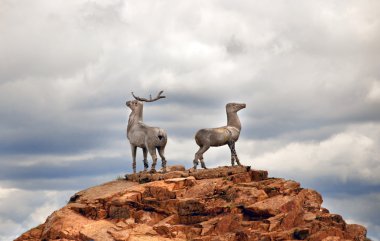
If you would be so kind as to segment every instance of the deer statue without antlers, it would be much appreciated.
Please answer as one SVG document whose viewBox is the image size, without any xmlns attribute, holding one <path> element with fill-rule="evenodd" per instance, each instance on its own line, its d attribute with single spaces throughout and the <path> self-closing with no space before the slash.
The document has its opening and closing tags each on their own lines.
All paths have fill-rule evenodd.
<svg viewBox="0 0 380 241">
<path fill-rule="evenodd" d="M 152 102 L 165 97 L 161 95 L 164 91 L 160 91 L 154 99 L 150 96 L 150 99 L 143 98 L 137 97 L 132 92 L 132 96 L 136 99 L 132 101 L 127 101 L 126 104 L 132 111 L 129 117 L 127 129 L 127 137 L 130 143 L 132 152 L 133 164 L 133 172 L 136 173 L 136 153 L 137 147 L 141 147 L 143 151 L 144 163 L 144 171 L 147 171 L 148 165 L 147 156 L 147 152 L 149 152 L 152 158 L 152 164 L 150 172 L 153 173 L 157 171 L 155 169 L 157 161 L 156 148 L 162 160 L 162 166 L 163 172 L 166 172 L 166 160 L 164 154 L 165 147 L 167 142 L 167 135 L 165 130 L 161 128 L 157 127 L 151 127 L 143 123 L 143 102 Z"/>
<path fill-rule="evenodd" d="M 199 148 L 195 155 L 194 162 L 193 160 L 195 170 L 200 160 L 202 168 L 207 169 L 203 159 L 203 154 L 212 146 L 220 146 L 228 144 L 231 151 L 231 165 L 235 166 L 235 160 L 238 165 L 241 165 L 236 152 L 235 147 L 235 143 L 238 139 L 240 134 L 241 128 L 241 124 L 237 112 L 242 109 L 246 107 L 246 104 L 233 103 L 229 103 L 226 105 L 227 119 L 227 126 L 216 128 L 212 128 L 202 129 L 197 132 L 195 136 L 195 140 Z"/>
</svg>

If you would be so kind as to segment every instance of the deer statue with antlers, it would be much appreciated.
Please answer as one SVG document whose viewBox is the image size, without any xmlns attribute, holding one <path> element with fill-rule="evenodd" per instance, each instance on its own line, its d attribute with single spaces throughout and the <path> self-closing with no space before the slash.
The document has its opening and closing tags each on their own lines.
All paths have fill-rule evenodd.
<svg viewBox="0 0 380 241">
<path fill-rule="evenodd" d="M 167 135 L 165 130 L 161 128 L 157 127 L 151 127 L 143 123 L 143 102 L 152 102 L 165 97 L 166 96 L 162 96 L 163 91 L 160 91 L 155 99 L 152 99 L 151 95 L 149 99 L 137 97 L 132 92 L 132 96 L 136 99 L 131 101 L 127 101 L 126 104 L 132 111 L 129 117 L 127 129 L 127 137 L 130 143 L 132 152 L 133 164 L 133 172 L 136 173 L 136 153 L 137 147 L 141 147 L 143 151 L 144 163 L 144 171 L 147 171 L 148 165 L 147 156 L 147 152 L 149 152 L 152 158 L 152 164 L 150 172 L 153 173 L 157 171 L 155 169 L 157 161 L 156 148 L 162 160 L 162 166 L 163 172 L 166 172 L 166 160 L 164 154 L 165 147 L 167 142 Z"/>
<path fill-rule="evenodd" d="M 233 103 L 229 103 L 226 105 L 227 119 L 227 126 L 216 128 L 212 128 L 202 129 L 197 132 L 195 136 L 195 140 L 199 148 L 195 155 L 193 162 L 195 170 L 200 160 L 202 168 L 207 169 L 203 159 L 203 154 L 212 146 L 220 146 L 228 144 L 231 152 L 231 165 L 234 166 L 235 162 L 239 165 L 241 165 L 236 152 L 235 147 L 235 143 L 238 139 L 240 134 L 241 128 L 241 124 L 237 112 L 242 109 L 246 107 L 246 104 Z"/>
</svg>

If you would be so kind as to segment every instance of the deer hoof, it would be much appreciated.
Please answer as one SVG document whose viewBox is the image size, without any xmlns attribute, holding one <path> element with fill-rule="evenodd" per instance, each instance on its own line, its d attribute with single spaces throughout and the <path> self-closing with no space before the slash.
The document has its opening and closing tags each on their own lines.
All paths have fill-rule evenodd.
<svg viewBox="0 0 380 241">
<path fill-rule="evenodd" d="M 151 169 L 150 172 L 151 173 L 156 173 L 156 170 L 155 169 Z"/>
</svg>

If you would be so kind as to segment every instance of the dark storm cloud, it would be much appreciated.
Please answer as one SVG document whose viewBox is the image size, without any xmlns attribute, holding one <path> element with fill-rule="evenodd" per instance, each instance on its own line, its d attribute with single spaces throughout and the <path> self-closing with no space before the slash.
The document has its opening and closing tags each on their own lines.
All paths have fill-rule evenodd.
<svg viewBox="0 0 380 241">
<path fill-rule="evenodd" d="M 46 107 L 33 109 L 33 107 L 24 111 L 20 108 L 19 109 L 0 111 L 3 114 L 10 114 L 5 115 L 0 126 L 0 151 L 4 154 L 53 154 L 67 154 L 81 152 L 100 146 L 107 146 L 107 142 L 112 140 L 125 138 L 124 132 L 114 128 L 112 125 L 105 125 L 106 121 L 113 118 L 121 124 L 126 123 L 126 117 L 124 113 L 110 110 L 103 110 L 100 118 L 94 118 L 94 115 L 99 115 L 99 112 L 67 110 L 60 107 L 54 108 L 54 103 L 51 110 L 46 109 Z M 24 106 L 29 106 L 30 102 Z"/>
<path fill-rule="evenodd" d="M 114 180 L 115 180 L 119 177 L 123 177 L 123 172 L 119 170 L 113 173 L 105 173 L 97 174 L 97 176 L 86 175 L 74 176 L 69 177 L 62 175 L 58 175 L 58 177 L 53 177 L 50 175 L 44 178 L 39 177 L 35 178 L 32 177 L 28 179 L 10 179 L 1 181 L 2 188 L 16 188 L 20 190 L 31 191 L 63 191 L 72 190 L 71 195 L 78 191 L 97 185 Z M 132 171 L 126 165 L 125 170 L 129 170 L 128 172 Z M 61 202 L 65 203 L 69 200 L 67 199 Z"/>
<path fill-rule="evenodd" d="M 27 165 L 20 163 L 16 159 L 11 163 L 2 164 L 2 172 L 0 175 L 0 180 L 15 180 L 32 179 L 67 178 L 87 176 L 93 176 L 111 173 L 115 173 L 121 170 L 126 170 L 129 165 L 127 165 L 127 161 L 123 158 L 92 158 L 94 159 L 89 159 L 67 162 L 39 162 L 35 164 Z"/>
<path fill-rule="evenodd" d="M 314 189 L 330 198 L 337 197 L 343 195 L 356 196 L 365 195 L 371 193 L 380 193 L 380 184 L 373 184 L 363 181 L 353 179 L 349 180 L 343 180 L 338 176 L 329 176 L 322 178 L 315 178 L 311 179 L 304 176 L 299 175 L 295 173 L 281 174 L 277 171 L 273 171 L 269 173 L 274 177 L 281 176 L 288 179 L 296 180 L 302 184 L 302 187 Z"/>
<path fill-rule="evenodd" d="M 83 128 L 75 130 L 69 127 L 62 126 L 62 127 L 55 129 L 45 128 L 47 129 L 39 129 L 38 133 L 25 130 L 20 136 L 6 139 L 1 139 L 0 144 L 0 153 L 5 154 L 67 154 L 80 152 L 102 145 L 106 144 L 108 138 L 113 139 L 121 137 L 111 131 L 94 129 L 92 130 L 83 130 Z"/>
</svg>

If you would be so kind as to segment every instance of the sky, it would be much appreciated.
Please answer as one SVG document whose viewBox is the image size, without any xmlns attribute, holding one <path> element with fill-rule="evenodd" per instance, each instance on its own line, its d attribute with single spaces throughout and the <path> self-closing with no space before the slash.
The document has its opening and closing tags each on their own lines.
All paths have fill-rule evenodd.
<svg viewBox="0 0 380 241">
<path fill-rule="evenodd" d="M 303 187 L 315 189 L 323 195 L 325 207 L 333 213 L 339 213 L 350 223 L 365 225 L 372 240 L 380 240 L 380 46 L 380 2 L 376 0 L 264 1 L 253 0 L 237 1 L 112 0 L 108 1 L 84 0 L 38 0 L 32 1 L 0 0 L 0 240 L 10 240 L 44 221 L 51 212 L 63 206 L 75 192 L 122 176 L 132 170 L 130 147 L 125 135 L 129 111 L 124 102 L 133 99 L 131 92 L 141 97 L 155 96 L 162 89 L 167 98 L 144 105 L 144 123 L 166 129 L 168 136 L 166 155 L 169 165 L 183 165 L 190 168 L 197 146 L 194 140 L 195 131 L 202 128 L 226 125 L 225 105 L 230 102 L 246 103 L 247 107 L 238 113 L 242 124 L 242 131 L 236 149 L 242 163 L 257 169 L 268 170 L 270 176 L 297 180 Z M 230 155 L 228 146 L 209 149 L 204 155 L 206 164 L 210 167 L 230 164 Z M 137 169 L 142 170 L 142 151 L 138 150 Z"/>
</svg>

